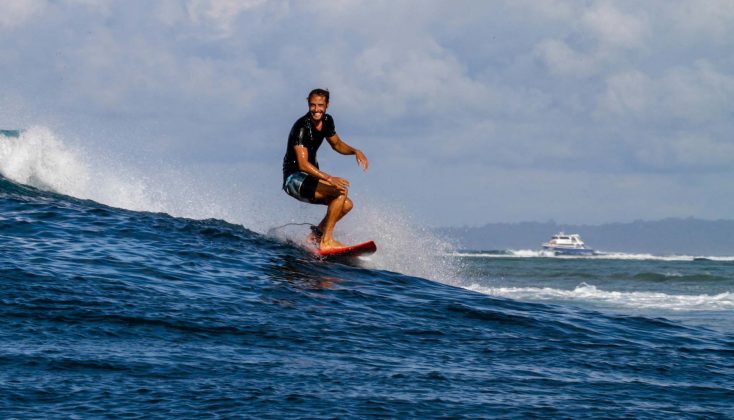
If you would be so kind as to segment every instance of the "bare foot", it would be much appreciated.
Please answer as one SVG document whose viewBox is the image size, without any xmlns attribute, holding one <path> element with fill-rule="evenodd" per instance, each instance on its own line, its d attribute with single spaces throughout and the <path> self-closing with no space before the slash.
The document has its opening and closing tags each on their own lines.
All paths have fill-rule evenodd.
<svg viewBox="0 0 734 420">
<path fill-rule="evenodd" d="M 307 239 L 309 243 L 313 243 L 315 245 L 319 245 L 321 241 L 323 236 L 323 232 L 316 226 L 311 226 L 310 228 L 311 232 L 308 236 Z"/>
<path fill-rule="evenodd" d="M 341 248 L 346 247 L 346 245 L 333 239 L 329 240 L 326 240 L 322 239 L 320 243 L 320 248 L 323 252 L 323 250 L 328 250 L 336 248 Z"/>
</svg>

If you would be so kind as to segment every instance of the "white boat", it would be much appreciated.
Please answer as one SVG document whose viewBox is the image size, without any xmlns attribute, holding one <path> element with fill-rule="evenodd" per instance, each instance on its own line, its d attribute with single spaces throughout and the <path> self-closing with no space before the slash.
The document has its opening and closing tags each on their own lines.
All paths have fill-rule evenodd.
<svg viewBox="0 0 734 420">
<path fill-rule="evenodd" d="M 594 250 L 586 247 L 584 242 L 583 242 L 578 234 L 566 234 L 561 232 L 553 236 L 548 242 L 542 244 L 543 250 L 552 252 L 556 255 L 594 255 Z"/>
</svg>

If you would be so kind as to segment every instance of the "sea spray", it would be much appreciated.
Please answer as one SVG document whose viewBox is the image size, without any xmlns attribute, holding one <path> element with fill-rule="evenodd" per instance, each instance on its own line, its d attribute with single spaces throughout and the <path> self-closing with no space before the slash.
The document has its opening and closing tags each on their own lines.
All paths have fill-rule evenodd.
<svg viewBox="0 0 734 420">
<path fill-rule="evenodd" d="M 160 167 L 143 172 L 121 162 L 116 158 L 78 146 L 70 146 L 49 129 L 44 127 L 31 127 L 20 134 L 17 138 L 3 137 L 0 143 L 0 174 L 18 183 L 83 199 L 90 199 L 109 206 L 139 211 L 162 212 L 177 216 L 196 218 L 226 218 L 229 214 L 211 198 L 210 189 L 198 185 L 195 180 L 179 171 Z"/>
<path fill-rule="evenodd" d="M 351 241 L 357 241 L 365 239 L 374 239 L 378 246 L 378 252 L 373 256 L 371 266 L 451 284 L 456 284 L 462 261 L 443 257 L 457 248 L 454 244 L 438 236 L 429 229 L 422 227 L 394 205 L 385 204 L 374 198 L 363 205 L 363 209 L 355 219 L 346 225 L 347 233 L 345 238 Z"/>
<path fill-rule="evenodd" d="M 0 142 L 0 174 L 16 182 L 81 198 L 90 198 L 85 196 L 90 184 L 90 175 L 86 165 L 82 164 L 78 154 L 72 151 L 59 141 L 49 129 L 41 127 L 33 127 L 24 131 L 17 137 L 3 137 Z"/>
<path fill-rule="evenodd" d="M 68 144 L 50 129 L 43 127 L 30 127 L 17 138 L 3 138 L 0 142 L 0 174 L 16 182 L 78 198 L 92 200 L 109 206 L 139 211 L 157 212 L 196 219 L 216 218 L 240 224 L 253 231 L 265 234 L 272 227 L 289 223 L 319 223 L 325 211 L 326 207 L 303 204 L 289 198 L 279 188 L 279 178 L 267 183 L 255 174 L 243 185 L 228 180 L 237 180 L 237 172 L 229 167 L 198 171 L 195 166 L 182 170 L 163 164 L 149 165 L 143 169 L 122 163 L 117 157 L 86 147 Z M 451 284 L 455 283 L 460 263 L 442 256 L 456 249 L 453 245 L 417 223 L 394 205 L 382 204 L 378 198 L 364 200 L 357 198 L 356 209 L 337 226 L 336 237 L 344 243 L 353 243 L 373 239 L 378 243 L 378 252 L 366 263 L 372 267 L 423 277 Z M 303 244 L 308 229 L 289 234 L 288 241 Z"/>
</svg>

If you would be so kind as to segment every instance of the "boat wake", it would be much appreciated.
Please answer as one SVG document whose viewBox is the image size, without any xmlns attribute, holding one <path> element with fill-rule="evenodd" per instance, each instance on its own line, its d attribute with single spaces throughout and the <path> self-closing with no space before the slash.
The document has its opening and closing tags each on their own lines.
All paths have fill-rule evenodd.
<svg viewBox="0 0 734 420">
<path fill-rule="evenodd" d="M 527 249 L 525 250 L 509 250 L 487 251 L 459 251 L 448 254 L 448 256 L 468 258 L 547 258 L 570 259 L 578 259 L 585 260 L 589 259 L 608 260 L 630 260 L 643 261 L 647 260 L 670 261 L 705 261 L 734 262 L 734 256 L 705 256 L 683 255 L 657 255 L 646 253 L 637 253 L 615 252 L 598 251 L 593 255 L 559 255 L 543 250 L 535 250 Z"/>
</svg>

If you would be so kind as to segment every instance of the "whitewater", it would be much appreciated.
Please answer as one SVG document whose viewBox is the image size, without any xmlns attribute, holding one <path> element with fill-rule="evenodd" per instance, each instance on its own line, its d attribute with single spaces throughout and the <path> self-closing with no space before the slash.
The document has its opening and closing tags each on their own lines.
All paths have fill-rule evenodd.
<svg viewBox="0 0 734 420">
<path fill-rule="evenodd" d="M 734 257 L 629 254 L 620 250 L 589 258 L 556 258 L 534 250 L 464 251 L 412 222 L 406 214 L 382 203 L 357 208 L 354 215 L 378 231 L 346 222 L 339 233 L 348 240 L 373 235 L 380 249 L 374 257 L 356 266 L 319 260 L 292 242 L 305 235 L 296 223 L 315 215 L 298 207 L 275 208 L 285 201 L 252 200 L 257 191 L 223 191 L 184 171 L 135 169 L 103 154 L 74 144 L 46 127 L 34 127 L 14 136 L 0 135 L 0 414 L 4 418 L 127 417 L 131 418 L 334 417 L 449 418 L 506 417 L 592 418 L 729 418 L 734 414 Z M 270 228 L 294 222 L 279 235 L 267 235 Z"/>
</svg>

